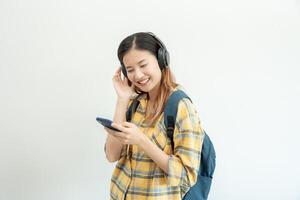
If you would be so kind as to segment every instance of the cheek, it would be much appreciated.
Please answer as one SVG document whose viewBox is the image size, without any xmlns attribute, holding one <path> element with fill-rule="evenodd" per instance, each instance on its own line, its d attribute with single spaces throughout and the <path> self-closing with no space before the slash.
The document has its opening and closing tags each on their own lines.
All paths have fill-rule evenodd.
<svg viewBox="0 0 300 200">
<path fill-rule="evenodd" d="M 155 75 L 157 79 L 161 79 L 162 75 L 162 73 L 160 69 L 159 69 L 155 71 Z"/>
<path fill-rule="evenodd" d="M 127 79 L 132 82 L 133 82 L 133 78 L 132 75 L 127 75 Z"/>
<path fill-rule="evenodd" d="M 135 84 L 134 79 L 134 75 L 133 74 L 129 74 L 128 73 L 127 78 L 132 84 Z"/>
<path fill-rule="evenodd" d="M 161 71 L 159 67 L 160 66 L 153 66 L 147 70 L 147 73 L 153 75 L 151 76 L 159 77 L 161 75 Z"/>
</svg>

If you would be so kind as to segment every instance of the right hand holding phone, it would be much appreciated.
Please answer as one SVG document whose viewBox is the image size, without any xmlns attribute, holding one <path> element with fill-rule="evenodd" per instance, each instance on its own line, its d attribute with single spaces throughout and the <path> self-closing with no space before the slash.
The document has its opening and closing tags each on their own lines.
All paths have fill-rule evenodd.
<svg viewBox="0 0 300 200">
<path fill-rule="evenodd" d="M 117 129 L 121 131 L 120 132 L 116 131 L 114 131 L 105 127 L 105 130 L 109 133 L 115 138 L 119 140 L 119 142 L 123 144 L 124 145 L 128 144 L 131 145 L 138 145 L 138 146 L 142 145 L 142 141 L 146 141 L 144 140 L 148 138 L 147 137 L 140 129 L 140 128 L 133 123 L 129 122 L 123 122 L 119 124 L 115 123 L 112 123 L 112 126 Z"/>
</svg>

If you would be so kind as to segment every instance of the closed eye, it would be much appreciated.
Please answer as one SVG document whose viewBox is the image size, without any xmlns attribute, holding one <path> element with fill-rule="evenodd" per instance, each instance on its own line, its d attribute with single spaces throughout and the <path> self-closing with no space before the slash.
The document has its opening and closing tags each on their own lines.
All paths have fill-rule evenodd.
<svg viewBox="0 0 300 200">
<path fill-rule="evenodd" d="M 127 69 L 128 74 L 129 73 L 133 71 L 133 69 L 129 68 L 131 69 Z M 139 66 L 142 68 L 147 66 L 147 64 L 145 64 L 143 65 Z"/>
</svg>

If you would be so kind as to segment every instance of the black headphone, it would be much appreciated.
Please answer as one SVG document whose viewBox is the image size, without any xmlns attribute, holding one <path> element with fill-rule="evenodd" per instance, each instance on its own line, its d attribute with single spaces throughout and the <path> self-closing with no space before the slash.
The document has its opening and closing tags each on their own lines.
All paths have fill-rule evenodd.
<svg viewBox="0 0 300 200">
<path fill-rule="evenodd" d="M 170 60 L 169 53 L 166 48 L 162 41 L 154 34 L 151 32 L 145 32 L 154 38 L 156 40 L 160 47 L 158 50 L 157 57 L 159 66 L 161 70 L 169 66 Z M 122 72 L 127 79 L 127 72 L 125 67 L 122 61 L 121 64 L 121 68 Z"/>
</svg>

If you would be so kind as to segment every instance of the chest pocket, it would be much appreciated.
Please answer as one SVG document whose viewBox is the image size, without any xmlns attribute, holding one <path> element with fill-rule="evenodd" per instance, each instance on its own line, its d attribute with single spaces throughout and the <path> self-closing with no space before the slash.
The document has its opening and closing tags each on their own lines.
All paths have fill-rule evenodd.
<svg viewBox="0 0 300 200">
<path fill-rule="evenodd" d="M 151 129 L 149 137 L 152 142 L 157 145 L 160 149 L 164 151 L 168 143 L 169 143 L 168 138 L 166 133 L 166 129 L 164 123 L 163 118 L 164 117 L 160 118 L 154 127 L 149 129 L 150 131 Z"/>
<path fill-rule="evenodd" d="M 166 146 L 167 142 L 167 138 L 165 136 L 162 132 L 158 130 L 154 130 L 152 135 L 150 139 L 151 139 L 151 141 L 157 145 L 161 150 L 164 150 Z"/>
</svg>

